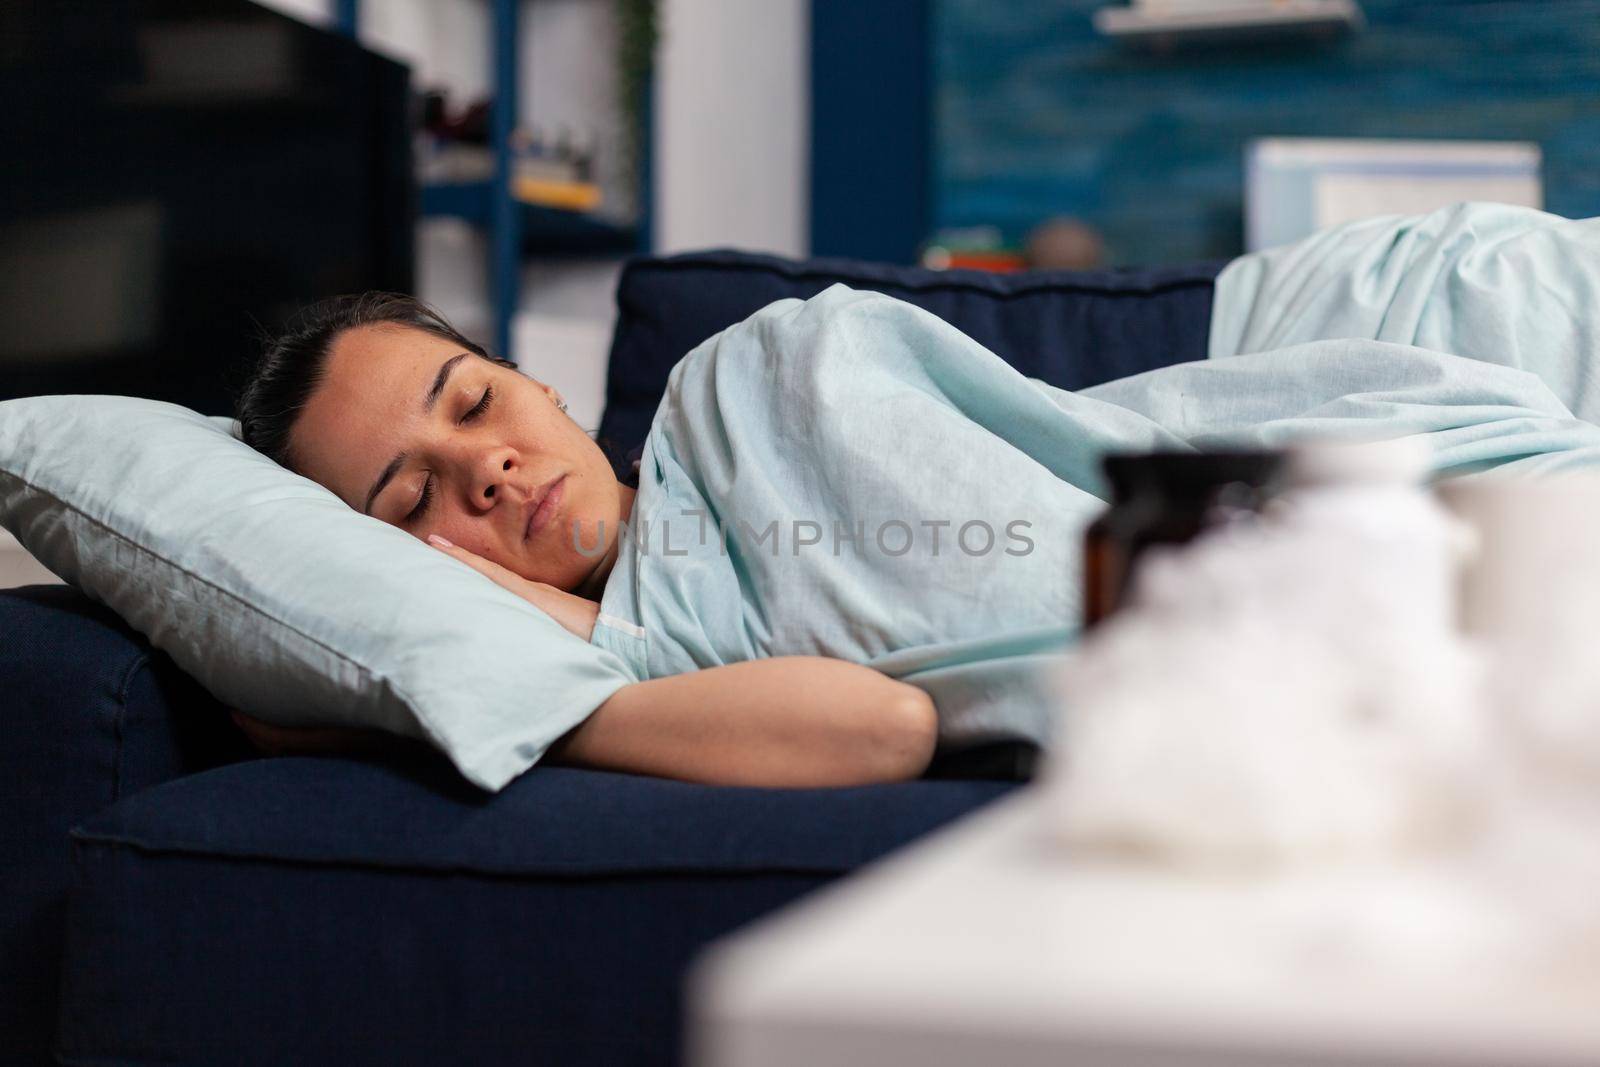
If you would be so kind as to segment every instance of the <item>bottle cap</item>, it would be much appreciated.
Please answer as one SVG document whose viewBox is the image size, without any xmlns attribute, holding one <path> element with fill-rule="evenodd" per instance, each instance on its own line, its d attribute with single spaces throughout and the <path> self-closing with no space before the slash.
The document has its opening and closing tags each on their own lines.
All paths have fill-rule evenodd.
<svg viewBox="0 0 1600 1067">
<path fill-rule="evenodd" d="M 1113 453 L 1102 457 L 1102 469 L 1113 490 L 1114 500 L 1126 500 L 1144 492 L 1154 492 L 1173 500 L 1206 501 L 1225 485 L 1240 484 L 1256 489 L 1265 489 L 1273 483 L 1283 461 L 1283 453 L 1264 451 L 1235 451 L 1231 452 L 1181 452 Z"/>
<path fill-rule="evenodd" d="M 1285 471 L 1286 482 L 1294 486 L 1352 484 L 1416 484 L 1422 481 L 1429 471 L 1430 450 L 1419 435 L 1383 440 L 1360 442 L 1308 442 L 1294 445 L 1289 450 Z"/>
</svg>

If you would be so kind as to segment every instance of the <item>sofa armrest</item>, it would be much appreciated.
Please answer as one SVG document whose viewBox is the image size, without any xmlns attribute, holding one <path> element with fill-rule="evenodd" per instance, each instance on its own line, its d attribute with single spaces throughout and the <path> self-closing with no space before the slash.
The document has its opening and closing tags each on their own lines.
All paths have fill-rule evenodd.
<svg viewBox="0 0 1600 1067">
<path fill-rule="evenodd" d="M 53 810 L 75 809 L 73 822 L 134 791 L 246 755 L 248 751 L 219 702 L 115 615 L 68 585 L 38 585 L 0 591 L 0 754 L 0 795 L 14 816 L 54 795 Z M 7 836 L 19 829 L 13 824 L 0 831 Z"/>
<path fill-rule="evenodd" d="M 68 829 L 122 797 L 167 780 L 248 754 L 242 738 L 214 699 L 119 618 L 68 585 L 37 585 L 0 591 L 0 897 L 0 1033 L 9 1034 L 3 1059 L 17 1053 L 23 1062 L 47 1060 L 56 1004 L 62 915 L 72 871 Z"/>
</svg>

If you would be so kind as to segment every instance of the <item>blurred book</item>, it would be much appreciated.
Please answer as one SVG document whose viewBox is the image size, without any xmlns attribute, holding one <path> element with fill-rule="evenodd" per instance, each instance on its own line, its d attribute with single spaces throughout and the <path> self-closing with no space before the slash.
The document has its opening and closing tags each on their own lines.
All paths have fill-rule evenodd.
<svg viewBox="0 0 1600 1067">
<path fill-rule="evenodd" d="M 588 212 L 599 208 L 603 200 L 601 188 L 596 183 L 565 180 L 552 180 L 518 174 L 513 178 L 512 191 L 514 198 L 525 203 L 571 211 Z"/>
<path fill-rule="evenodd" d="M 1025 269 L 1026 264 L 1021 251 L 1006 246 L 999 228 L 991 225 L 940 229 L 924 244 L 920 256 L 920 265 L 932 269 L 973 269 L 1004 273 Z"/>
</svg>

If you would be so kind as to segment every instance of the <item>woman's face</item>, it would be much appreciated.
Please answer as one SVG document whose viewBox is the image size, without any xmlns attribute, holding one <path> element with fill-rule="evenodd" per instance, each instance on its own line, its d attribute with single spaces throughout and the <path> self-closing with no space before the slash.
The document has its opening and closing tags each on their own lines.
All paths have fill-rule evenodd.
<svg viewBox="0 0 1600 1067">
<path fill-rule="evenodd" d="M 599 447 L 557 405 L 555 391 L 509 368 L 490 363 L 446 339 L 405 326 L 379 325 L 347 329 L 331 345 L 324 377 L 290 431 L 290 448 L 302 473 L 333 491 L 352 507 L 424 538 L 433 533 L 530 579 L 572 591 L 591 578 L 604 557 L 611 543 L 631 501 Z"/>
</svg>

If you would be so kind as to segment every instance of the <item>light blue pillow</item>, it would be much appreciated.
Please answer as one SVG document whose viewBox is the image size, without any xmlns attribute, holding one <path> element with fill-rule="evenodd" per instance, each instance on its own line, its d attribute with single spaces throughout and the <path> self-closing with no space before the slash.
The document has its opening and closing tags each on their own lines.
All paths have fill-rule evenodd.
<svg viewBox="0 0 1600 1067">
<path fill-rule="evenodd" d="M 571 634 L 537 608 L 469 568 L 393 526 L 356 512 L 328 490 L 273 463 L 234 437 L 236 423 L 167 403 L 117 396 L 68 395 L 23 398 L 0 403 L 0 522 L 45 566 L 119 614 L 223 702 L 281 726 L 344 725 L 376 728 L 428 741 L 445 753 L 468 780 L 494 791 L 535 763 L 552 743 L 633 678 L 619 658 Z"/>
</svg>

